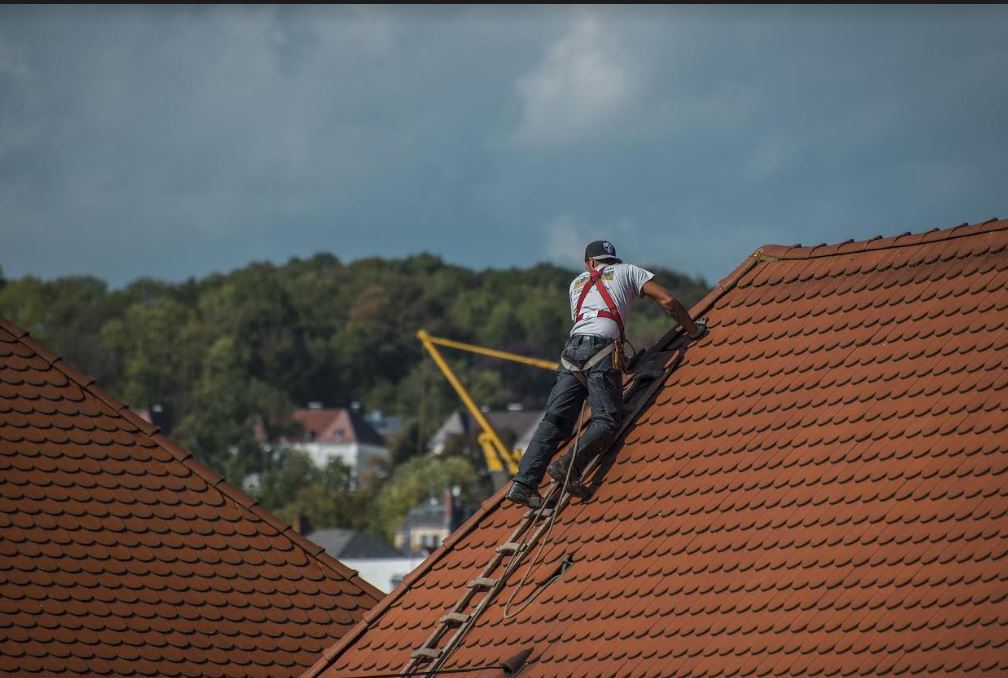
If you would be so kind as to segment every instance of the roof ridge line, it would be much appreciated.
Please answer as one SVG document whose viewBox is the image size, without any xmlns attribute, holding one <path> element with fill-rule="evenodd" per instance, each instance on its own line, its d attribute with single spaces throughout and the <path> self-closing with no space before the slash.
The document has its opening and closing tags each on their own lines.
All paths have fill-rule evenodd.
<svg viewBox="0 0 1008 678">
<path fill-rule="evenodd" d="M 348 568 L 305 537 L 296 533 L 293 529 L 263 507 L 255 500 L 228 483 L 225 478 L 200 462 L 192 453 L 165 436 L 158 427 L 140 417 L 125 403 L 98 386 L 94 378 L 69 364 L 59 355 L 54 353 L 35 340 L 28 331 L 0 314 L 0 327 L 12 334 L 15 338 L 84 391 L 94 397 L 132 425 L 141 433 L 149 437 L 157 446 L 166 451 L 212 487 L 257 519 L 275 529 L 295 546 L 348 581 L 359 587 L 363 592 L 379 601 L 384 597 L 381 591 L 359 576 L 358 571 Z M 306 545 L 316 546 L 327 557 L 321 557 Z M 264 516 L 271 516 L 273 520 L 267 520 Z M 283 525 L 285 529 L 278 528 L 278 524 Z"/>
<path fill-rule="evenodd" d="M 898 235 L 886 237 L 879 236 L 857 241 L 850 239 L 840 243 L 830 244 L 822 243 L 814 246 L 766 244 L 756 251 L 773 260 L 795 260 L 820 258 L 871 251 L 908 247 L 1008 230 L 1008 220 L 993 218 L 986 221 L 973 224 L 965 222 L 957 226 L 943 229 L 936 227 L 926 231 L 914 232 L 907 231 Z"/>
</svg>

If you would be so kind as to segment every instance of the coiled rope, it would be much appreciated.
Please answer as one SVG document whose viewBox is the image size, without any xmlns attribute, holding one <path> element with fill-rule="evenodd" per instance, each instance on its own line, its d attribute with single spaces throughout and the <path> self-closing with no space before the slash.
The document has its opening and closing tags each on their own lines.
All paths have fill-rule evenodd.
<svg viewBox="0 0 1008 678">
<path fill-rule="evenodd" d="M 548 526 L 539 546 L 538 552 L 527 568 L 525 573 L 511 594 L 504 606 L 502 615 L 504 619 L 508 619 L 526 609 L 546 587 L 562 574 L 562 570 L 549 579 L 539 585 L 536 590 L 520 603 L 518 608 L 511 613 L 510 609 L 516 595 L 523 587 L 529 575 L 538 565 L 560 509 L 570 494 L 567 489 L 572 471 L 576 466 L 576 461 L 586 403 L 586 399 L 582 404 L 578 420 L 571 459 L 566 472 L 566 476 Z M 528 551 L 523 549 L 522 554 L 516 557 L 509 563 L 502 576 L 505 580 L 519 567 Z M 547 507 L 545 500 L 543 504 L 537 511 L 533 522 L 537 522 L 542 513 Z"/>
</svg>

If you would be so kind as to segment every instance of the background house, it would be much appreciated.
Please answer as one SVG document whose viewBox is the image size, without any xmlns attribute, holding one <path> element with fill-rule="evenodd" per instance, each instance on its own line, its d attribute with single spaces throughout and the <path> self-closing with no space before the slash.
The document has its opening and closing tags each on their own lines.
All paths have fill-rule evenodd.
<svg viewBox="0 0 1008 678">
<path fill-rule="evenodd" d="M 505 443 L 523 452 L 543 415 L 543 410 L 526 410 L 517 405 L 513 405 L 505 410 L 491 410 L 483 413 Z M 428 441 L 428 450 L 433 454 L 439 454 L 443 452 L 453 436 L 464 436 L 467 444 L 477 449 L 476 438 L 480 432 L 478 425 L 470 414 L 463 410 L 456 410 L 450 414 Z"/>
<path fill-rule="evenodd" d="M 381 410 L 370 410 L 364 416 L 365 419 L 371 426 L 382 438 L 386 446 L 390 446 L 394 438 L 401 432 L 403 424 L 401 417 L 389 414 Z"/>
<path fill-rule="evenodd" d="M 343 529 L 324 529 L 309 532 L 306 536 L 311 541 L 324 548 L 327 554 L 338 559 L 348 567 L 357 571 L 357 576 L 383 592 L 388 593 L 401 583 L 402 579 L 423 561 L 427 554 L 407 555 L 371 535 L 357 530 Z"/>
<path fill-rule="evenodd" d="M 414 555 L 421 554 L 426 555 L 438 547 L 469 515 L 456 493 L 451 490 L 447 490 L 439 496 L 433 497 L 410 510 L 397 532 L 395 536 L 395 547 L 405 553 Z"/>
<path fill-rule="evenodd" d="M 280 438 L 277 444 L 305 452 L 317 466 L 324 467 L 330 459 L 338 458 L 353 470 L 355 477 L 359 477 L 372 463 L 389 458 L 389 450 L 384 439 L 372 426 L 359 411 L 353 408 L 324 408 L 319 404 L 313 403 L 307 408 L 293 410 L 292 419 L 304 428 L 301 437 Z"/>
<path fill-rule="evenodd" d="M 370 534 L 358 530 L 337 528 L 314 530 L 305 535 L 309 540 L 324 548 L 329 555 L 339 559 L 348 559 L 392 558 L 401 557 L 403 553 Z"/>
</svg>

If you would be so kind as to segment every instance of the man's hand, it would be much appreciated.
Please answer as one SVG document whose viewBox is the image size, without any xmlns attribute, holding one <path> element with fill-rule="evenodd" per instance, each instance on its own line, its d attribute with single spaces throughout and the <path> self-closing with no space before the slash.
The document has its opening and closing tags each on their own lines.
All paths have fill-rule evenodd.
<svg viewBox="0 0 1008 678">
<path fill-rule="evenodd" d="M 702 330 L 693 320 L 683 305 L 669 292 L 652 279 L 642 286 L 641 291 L 643 295 L 655 301 L 677 320 L 691 338 L 699 338 L 707 329 Z"/>
<path fill-rule="evenodd" d="M 703 317 L 693 322 L 699 331 L 696 334 L 690 333 L 688 335 L 691 339 L 695 340 L 700 338 L 707 334 L 708 329 L 707 324 L 708 320 L 707 317 Z"/>
</svg>

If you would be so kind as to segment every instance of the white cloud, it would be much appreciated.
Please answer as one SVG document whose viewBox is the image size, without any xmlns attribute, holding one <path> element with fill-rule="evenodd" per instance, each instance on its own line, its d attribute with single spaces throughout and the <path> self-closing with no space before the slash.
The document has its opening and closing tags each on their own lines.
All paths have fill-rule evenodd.
<svg viewBox="0 0 1008 678">
<path fill-rule="evenodd" d="M 522 109 L 522 117 L 516 133 L 517 140 L 525 143 L 550 145 L 566 143 L 582 139 L 613 118 L 630 100 L 633 88 L 629 69 L 614 37 L 605 33 L 595 17 L 587 16 L 578 19 L 568 33 L 550 47 L 544 60 L 537 70 L 518 79 L 517 87 Z"/>
<path fill-rule="evenodd" d="M 547 243 L 546 241 L 547 254 L 551 259 L 564 264 L 578 264 L 582 260 L 578 250 L 585 246 L 584 238 L 578 231 L 577 225 L 570 215 L 561 215 L 546 226 Z"/>
<path fill-rule="evenodd" d="M 9 41 L 0 36 L 0 77 L 10 76 L 19 77 L 27 76 L 30 72 L 26 61 L 23 52 L 10 43 Z"/>
<path fill-rule="evenodd" d="M 546 253 L 549 258 L 561 264 L 574 265 L 580 267 L 583 262 L 584 247 L 591 241 L 603 239 L 611 240 L 616 246 L 618 255 L 625 259 L 635 253 L 635 247 L 638 230 L 635 223 L 625 216 L 610 226 L 602 226 L 580 223 L 571 214 L 563 214 L 551 221 L 546 228 Z"/>
<path fill-rule="evenodd" d="M 477 266 L 526 262 L 529 244 L 543 256 L 578 267 L 586 241 L 610 238 L 625 261 L 672 266 L 717 280 L 762 242 L 819 242 L 962 222 L 1003 213 L 1008 80 L 992 77 L 1006 61 L 1005 10 L 977 10 L 970 17 L 942 8 L 893 29 L 895 18 L 854 7 L 837 11 L 845 20 L 824 22 L 815 9 L 800 12 L 660 6 L 532 7 L 251 6 L 118 7 L 10 5 L 0 10 L 0 261 L 7 275 L 94 272 L 118 284 L 141 274 L 177 279 L 243 263 L 331 249 L 345 257 L 436 250 L 450 261 Z M 621 231 L 621 215 L 633 215 L 637 231 Z"/>
<path fill-rule="evenodd" d="M 798 144 L 780 138 L 765 140 L 757 144 L 750 154 L 746 157 L 743 168 L 745 176 L 754 179 L 766 179 L 779 174 L 791 166 L 800 158 L 801 150 Z"/>
</svg>

